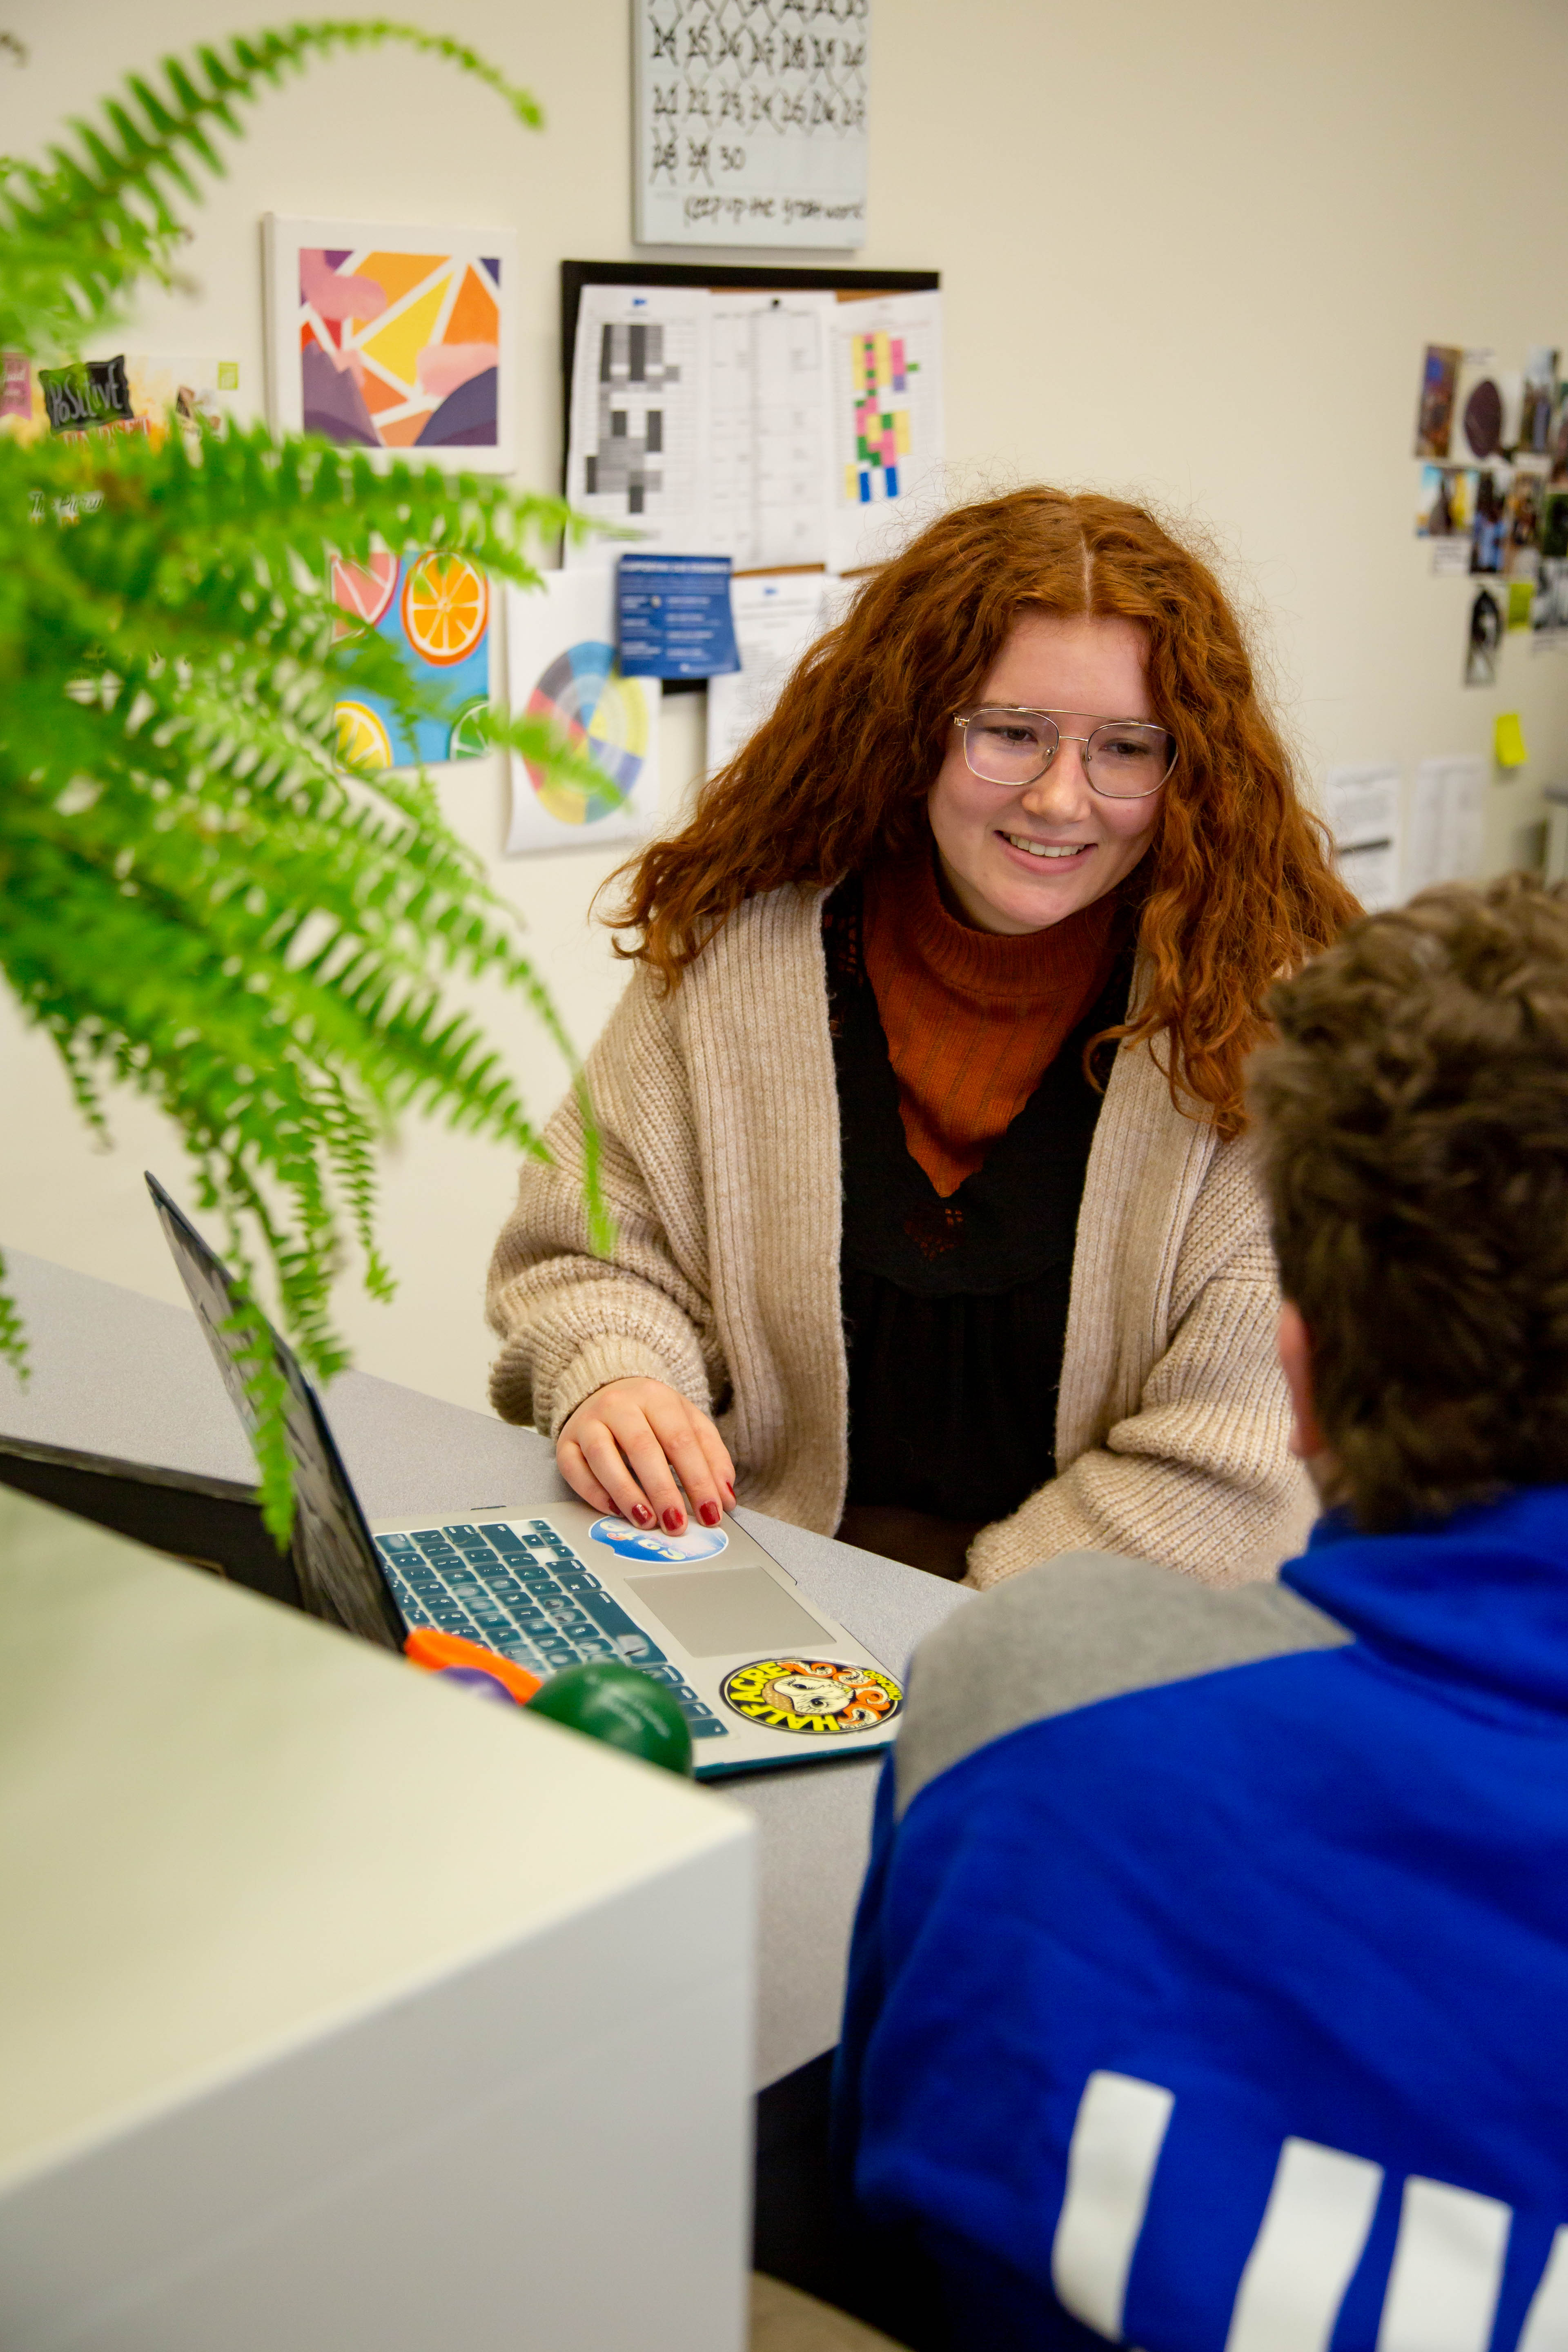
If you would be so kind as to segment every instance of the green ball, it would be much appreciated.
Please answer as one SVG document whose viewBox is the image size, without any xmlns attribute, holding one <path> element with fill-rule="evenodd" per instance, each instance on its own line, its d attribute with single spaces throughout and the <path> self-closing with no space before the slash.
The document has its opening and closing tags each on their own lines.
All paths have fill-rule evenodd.
<svg viewBox="0 0 1568 2352">
<path fill-rule="evenodd" d="M 689 1778 L 694 1769 L 690 1731 L 676 1700 L 667 1689 L 638 1670 L 617 1662 L 599 1660 L 568 1668 L 545 1681 L 528 1704 L 531 1711 Z"/>
</svg>

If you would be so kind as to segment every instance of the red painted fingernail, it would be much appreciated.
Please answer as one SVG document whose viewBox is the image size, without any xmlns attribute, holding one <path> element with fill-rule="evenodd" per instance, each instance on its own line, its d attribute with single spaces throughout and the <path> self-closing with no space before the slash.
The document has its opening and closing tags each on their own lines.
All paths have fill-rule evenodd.
<svg viewBox="0 0 1568 2352">
<path fill-rule="evenodd" d="M 669 1507 L 663 1514 L 663 1524 L 666 1529 L 672 1534 L 679 1534 L 684 1529 L 685 1520 L 683 1512 L 678 1507 Z"/>
<path fill-rule="evenodd" d="M 720 1507 L 716 1503 L 706 1501 L 700 1507 L 700 1517 L 704 1525 L 710 1528 L 716 1528 L 720 1523 L 721 1513 Z"/>
<path fill-rule="evenodd" d="M 654 1523 L 654 1515 L 650 1507 L 641 1502 L 633 1507 L 631 1516 L 635 1523 L 645 1528 L 651 1527 Z"/>
<path fill-rule="evenodd" d="M 736 1502 L 735 1489 L 731 1484 L 726 1483 L 724 1490 L 729 1503 L 732 1507 Z"/>
</svg>

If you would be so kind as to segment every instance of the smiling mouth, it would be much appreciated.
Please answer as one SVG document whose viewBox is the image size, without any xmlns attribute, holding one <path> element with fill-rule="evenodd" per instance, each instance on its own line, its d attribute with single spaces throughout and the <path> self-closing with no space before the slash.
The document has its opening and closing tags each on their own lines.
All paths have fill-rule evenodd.
<svg viewBox="0 0 1568 2352">
<path fill-rule="evenodd" d="M 1039 860 L 1069 860 L 1093 849 L 1094 845 L 1087 843 L 1058 845 L 1042 843 L 1030 838 L 1004 833 L 1001 837 L 1012 846 Z"/>
</svg>

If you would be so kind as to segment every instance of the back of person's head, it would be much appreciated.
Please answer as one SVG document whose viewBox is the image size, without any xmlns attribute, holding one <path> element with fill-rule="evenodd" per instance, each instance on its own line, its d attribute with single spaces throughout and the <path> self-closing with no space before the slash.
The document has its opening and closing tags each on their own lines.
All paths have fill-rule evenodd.
<svg viewBox="0 0 1568 2352">
<path fill-rule="evenodd" d="M 1517 875 L 1486 887 L 1433 888 L 1399 910 L 1364 919 L 1270 997 L 1279 1041 L 1255 1057 L 1250 1075 L 1284 1294 L 1299 1309 L 1310 1334 L 1313 1403 L 1335 1470 L 1330 1495 L 1373 1533 L 1441 1517 L 1517 1486 L 1568 1482 L 1568 895 Z"/>
<path fill-rule="evenodd" d="M 866 578 L 845 617 L 804 656 L 769 716 L 729 766 L 707 782 L 690 821 L 632 860 L 616 925 L 637 935 L 629 950 L 671 984 L 745 898 L 791 884 L 827 884 L 924 844 L 926 801 L 951 741 L 954 714 L 978 696 L 1020 617 L 1032 614 L 1132 621 L 1144 632 L 1152 708 L 1178 746 L 1150 857 L 1142 931 L 1147 974 L 1133 1035 L 1167 1037 L 1172 1078 L 1229 1134 L 1242 1126 L 1244 1057 L 1264 1030 L 1260 1003 L 1273 977 L 1330 940 L 1355 905 L 1326 860 L 1317 824 L 1298 796 L 1293 762 L 1259 692 L 1243 629 L 1211 565 L 1147 509 L 1116 498 L 1037 486 L 946 512 Z"/>
</svg>

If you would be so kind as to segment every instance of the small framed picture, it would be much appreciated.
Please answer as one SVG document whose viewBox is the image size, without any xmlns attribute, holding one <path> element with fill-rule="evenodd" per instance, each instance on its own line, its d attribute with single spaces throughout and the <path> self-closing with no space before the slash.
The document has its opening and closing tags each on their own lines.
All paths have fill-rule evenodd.
<svg viewBox="0 0 1568 2352">
<path fill-rule="evenodd" d="M 370 454 L 437 465 L 448 470 L 503 474 L 515 467 L 517 258 L 515 232 L 500 229 L 414 228 L 268 215 L 264 223 L 268 419 L 276 431 L 312 433 Z"/>
</svg>

